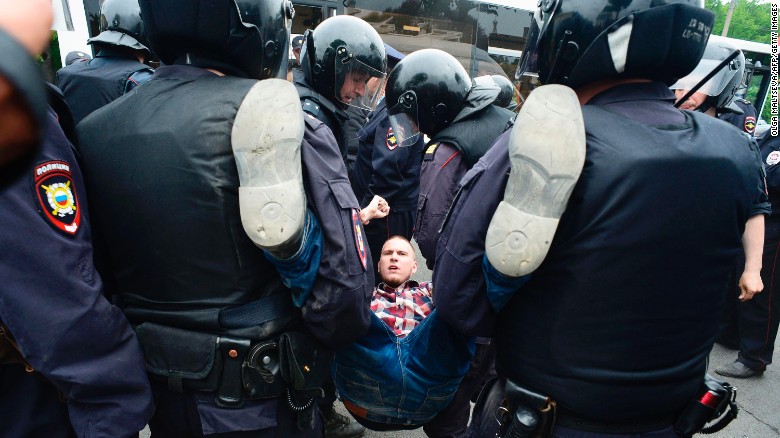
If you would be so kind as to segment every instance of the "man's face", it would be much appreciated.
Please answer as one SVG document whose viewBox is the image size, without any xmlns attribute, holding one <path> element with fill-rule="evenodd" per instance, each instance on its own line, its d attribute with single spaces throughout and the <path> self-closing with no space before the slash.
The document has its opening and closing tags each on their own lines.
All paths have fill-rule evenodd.
<svg viewBox="0 0 780 438">
<path fill-rule="evenodd" d="M 410 279 L 413 274 L 417 271 L 417 265 L 416 256 L 410 243 L 400 238 L 391 238 L 384 244 L 378 266 L 379 278 L 390 287 L 397 287 Z"/>
<path fill-rule="evenodd" d="M 678 107 L 683 110 L 694 110 L 700 106 L 704 103 L 708 96 L 707 94 L 701 92 L 697 92 L 692 95 L 684 102 Z M 675 96 L 677 100 L 683 97 L 689 90 L 676 89 L 675 92 Z"/>
<path fill-rule="evenodd" d="M 371 94 L 368 95 L 376 94 L 377 93 L 380 86 L 383 86 L 383 80 L 377 77 L 372 77 L 367 81 L 367 84 L 366 91 Z M 384 94 L 384 92 L 381 93 Z"/>
<path fill-rule="evenodd" d="M 366 73 L 351 71 L 345 75 L 344 82 L 339 93 L 339 97 L 342 102 L 349 104 L 355 99 L 364 95 L 365 95 L 367 83 L 371 77 Z"/>
</svg>

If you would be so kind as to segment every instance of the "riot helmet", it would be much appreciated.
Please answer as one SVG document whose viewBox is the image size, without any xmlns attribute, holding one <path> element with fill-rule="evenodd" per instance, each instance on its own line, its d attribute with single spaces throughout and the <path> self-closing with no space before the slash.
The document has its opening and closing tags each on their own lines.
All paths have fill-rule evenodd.
<svg viewBox="0 0 780 438">
<path fill-rule="evenodd" d="M 491 75 L 492 80 L 498 85 L 501 91 L 495 101 L 495 105 L 514 111 L 518 106 L 516 98 L 516 87 L 508 78 L 502 75 Z"/>
<path fill-rule="evenodd" d="M 693 70 L 702 54 L 714 21 L 714 14 L 703 8 L 703 0 L 540 0 L 540 6 L 534 16 L 516 76 L 520 80 L 524 75 L 537 76 L 542 84 L 557 83 L 575 88 L 595 81 L 612 78 L 645 78 L 671 84 Z"/>
<path fill-rule="evenodd" d="M 423 49 L 411 53 L 398 63 L 389 76 L 386 91 L 388 114 L 398 145 L 409 146 L 414 144 L 421 133 L 432 136 L 450 125 L 464 107 L 466 98 L 472 87 L 472 80 L 460 62 L 450 54 L 437 49 Z"/>
<path fill-rule="evenodd" d="M 738 89 L 742 83 L 745 67 L 745 57 L 741 50 L 726 41 L 714 41 L 710 40 L 707 45 L 703 56 L 696 68 L 690 74 L 676 82 L 670 88 L 674 90 L 679 90 L 687 92 L 692 89 L 706 76 L 713 71 L 734 52 L 739 54 L 696 91 L 706 97 L 693 108 L 683 106 L 683 109 L 696 109 L 703 112 L 713 107 L 719 110 L 742 112 L 738 107 L 734 110 L 731 105 Z"/>
<path fill-rule="evenodd" d="M 214 68 L 234 75 L 258 79 L 285 77 L 290 45 L 290 28 L 294 12 L 292 4 L 289 0 L 195 0 L 183 2 L 176 0 L 139 0 L 143 19 L 151 46 L 164 64 L 184 63 L 206 68 Z"/>
<path fill-rule="evenodd" d="M 307 83 L 317 92 L 326 97 L 342 104 L 370 110 L 376 105 L 385 77 L 387 62 L 384 44 L 376 30 L 364 20 L 351 16 L 343 15 L 329 18 L 320 23 L 315 29 L 306 31 L 301 56 L 301 66 Z M 370 78 L 380 78 L 380 83 L 369 90 L 366 86 Z"/>
<path fill-rule="evenodd" d="M 149 44 L 140 12 L 138 0 L 101 0 L 100 5 L 99 34 L 88 40 L 88 44 L 104 44 L 125 47 L 150 53 Z"/>
</svg>

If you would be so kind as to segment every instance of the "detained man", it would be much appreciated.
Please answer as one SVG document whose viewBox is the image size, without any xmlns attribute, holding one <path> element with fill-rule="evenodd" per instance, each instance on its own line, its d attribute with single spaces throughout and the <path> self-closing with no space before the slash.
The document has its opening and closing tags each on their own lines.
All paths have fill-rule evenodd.
<svg viewBox="0 0 780 438">
<path fill-rule="evenodd" d="M 404 337 L 433 311 L 432 292 L 432 283 L 428 282 L 420 283 L 410 279 L 417 270 L 418 266 L 414 250 L 410 242 L 402 236 L 393 236 L 387 240 L 382 249 L 380 259 L 378 263 L 378 273 L 381 281 L 374 291 L 370 309 L 395 332 L 398 337 Z"/>
</svg>

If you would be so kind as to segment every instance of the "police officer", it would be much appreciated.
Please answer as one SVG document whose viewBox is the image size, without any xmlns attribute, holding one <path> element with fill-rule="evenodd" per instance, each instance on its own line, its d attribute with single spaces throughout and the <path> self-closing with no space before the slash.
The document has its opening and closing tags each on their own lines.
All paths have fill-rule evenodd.
<svg viewBox="0 0 780 438">
<path fill-rule="evenodd" d="M 503 135 L 461 182 L 461 191 L 442 232 L 433 278 L 438 293 L 437 310 L 446 321 L 467 334 L 495 335 L 499 380 L 484 389 L 474 410 L 472 426 L 480 437 L 497 433 L 504 437 L 508 429 L 541 428 L 561 437 L 613 436 L 619 434 L 661 437 L 687 436 L 698 431 L 673 427 L 687 406 L 709 393 L 702 386 L 724 299 L 727 278 L 741 247 L 741 236 L 754 203 L 763 196 L 755 150 L 734 128 L 698 113 L 676 110 L 668 85 L 692 71 L 703 53 L 714 18 L 701 1 L 681 0 L 622 2 L 583 0 L 541 1 L 517 73 L 537 75 L 546 86 L 536 89 L 524 103 L 512 131 Z M 668 36 L 661 47 L 645 38 L 649 33 Z M 719 387 L 718 398 L 728 391 Z"/>
<path fill-rule="evenodd" d="M 514 112 L 518 110 L 518 96 L 517 89 L 513 83 L 506 77 L 502 75 L 490 75 L 491 79 L 498 85 L 501 91 L 496 99 L 495 104 Z"/>
<path fill-rule="evenodd" d="M 333 349 L 351 342 L 368 328 L 373 280 L 357 208 L 337 146 L 325 124 L 303 114 L 293 84 L 277 78 L 286 74 L 292 6 L 287 0 L 193 1 L 143 0 L 139 3 L 151 45 L 165 65 L 142 87 L 97 111 L 77 127 L 86 177 L 95 189 L 89 192 L 105 253 L 101 260 L 111 284 L 110 291 L 135 326 L 147 362 L 156 398 L 156 413 L 149 423 L 153 436 L 322 436 L 322 424 L 316 402 L 322 381 L 329 376 Z"/>
<path fill-rule="evenodd" d="M 679 107 L 683 109 L 697 110 L 719 118 L 731 124 L 751 136 L 755 134 L 757 110 L 749 102 L 735 95 L 742 86 L 745 69 L 745 57 L 741 50 L 729 43 L 720 41 L 710 41 L 700 63 L 693 72 L 670 87 L 674 90 L 677 98 L 681 98 L 719 64 L 735 51 L 739 52 L 737 56 L 684 102 Z"/>
<path fill-rule="evenodd" d="M 401 61 L 388 79 L 387 92 L 388 113 L 396 140 L 402 146 L 413 143 L 424 134 L 431 138 L 425 151 L 420 173 L 420 192 L 414 237 L 429 268 L 433 268 L 439 231 L 445 214 L 456 193 L 459 180 L 490 147 L 494 139 L 506 130 L 515 114 L 505 109 L 492 105 L 501 91 L 493 81 L 477 83 L 472 81 L 461 64 L 451 55 L 438 49 L 425 49 L 410 54 Z M 430 65 L 438 66 L 431 70 Z"/>
<path fill-rule="evenodd" d="M 765 289 L 750 300 L 739 302 L 732 297 L 726 299 L 734 301 L 733 313 L 728 313 L 717 342 L 739 351 L 737 359 L 733 362 L 716 368 L 714 372 L 724 376 L 738 378 L 747 378 L 761 375 L 772 361 L 774 347 L 780 321 L 780 309 L 778 305 L 778 283 L 771 278 L 777 270 L 778 264 L 777 252 L 780 245 L 780 208 L 775 208 L 780 202 L 780 139 L 776 136 L 772 136 L 771 131 L 767 131 L 758 139 L 761 155 L 766 171 L 767 189 L 773 212 L 767 216 L 764 237 L 761 276 Z"/>
<path fill-rule="evenodd" d="M 0 50 L 4 55 L 0 61 L 0 166 L 13 161 L 30 152 L 38 144 L 41 128 L 47 121 L 46 94 L 40 69 L 32 57 L 37 56 L 49 42 L 53 12 L 50 3 L 45 0 L 18 3 L 11 0 L 0 0 Z"/>
<path fill-rule="evenodd" d="M 742 82 L 745 64 L 745 58 L 741 51 L 729 43 L 709 41 L 701 61 L 693 72 L 671 86 L 679 100 L 686 96 L 706 76 L 714 70 L 734 52 L 738 52 L 737 56 L 705 83 L 685 101 L 680 103 L 681 108 L 699 111 L 725 121 L 724 116 L 732 115 L 731 123 L 736 122 L 735 127 L 751 136 L 753 132 L 748 132 L 745 123 L 747 115 L 736 102 L 735 94 Z M 734 275 L 730 280 L 730 289 L 739 293 L 727 295 L 725 311 L 717 343 L 737 344 L 738 332 L 737 328 L 738 303 L 750 300 L 765 288 L 764 278 L 761 274 L 765 232 L 765 214 L 771 214 L 771 207 L 761 203 L 754 208 L 747 223 L 743 237 L 744 255 L 737 264 Z M 717 369 L 731 377 L 746 377 L 753 372 L 737 360 L 736 362 Z M 755 362 L 751 362 L 755 368 L 760 368 Z M 753 336 L 746 332 L 746 338 Z"/>
<path fill-rule="evenodd" d="M 68 138 L 59 123 L 71 117 L 60 94 L 52 89 L 52 107 L 64 110 L 56 114 L 51 108 L 45 115 L 40 147 L 27 159 L 18 160 L 4 167 L 0 179 L 0 200 L 7 209 L 4 219 L 7 225 L 0 234 L 0 242 L 4 249 L 0 265 L 3 287 L 0 291 L 0 426 L 3 436 L 16 437 L 40 436 L 53 437 L 135 437 L 153 413 L 152 395 L 137 339 L 121 311 L 109 303 L 103 295 L 103 282 L 94 267 L 89 213 L 82 175 L 71 144 L 73 131 Z M 45 5 L 38 5 L 36 13 L 40 13 Z"/>
<path fill-rule="evenodd" d="M 365 123 L 367 113 L 375 107 L 378 100 L 378 89 L 368 95 L 366 87 L 368 80 L 373 77 L 384 79 L 387 61 L 383 43 L 379 35 L 373 27 L 359 18 L 344 15 L 329 18 L 321 23 L 313 30 L 307 30 L 304 37 L 304 46 L 301 52 L 301 73 L 294 72 L 293 80 L 299 93 L 304 112 L 310 114 L 324 123 L 330 128 L 341 149 L 343 160 L 347 163 L 348 144 L 356 140 L 355 132 Z"/>
<path fill-rule="evenodd" d="M 88 40 L 88 44 L 95 45 L 97 53 L 94 59 L 84 62 L 68 64 L 56 73 L 56 83 L 61 88 L 72 111 L 76 124 L 92 112 L 126 93 L 151 78 L 153 70 L 143 62 L 151 57 L 137 0 L 102 0 L 100 10 L 100 34 Z"/>
<path fill-rule="evenodd" d="M 352 183 L 356 195 L 362 207 L 369 205 L 375 195 L 382 196 L 392 208 L 387 217 L 373 220 L 365 226 L 366 234 L 373 259 L 372 267 L 377 266 L 384 242 L 391 236 L 400 235 L 411 240 L 416 213 L 419 185 L 421 157 L 424 142 L 421 137 L 410 147 L 399 147 L 392 130 L 387 114 L 387 106 L 384 98 L 380 98 L 378 105 L 370 115 L 369 120 L 359 132 L 358 137 L 360 141 Z M 389 74 L 404 55 L 385 43 Z"/>
<path fill-rule="evenodd" d="M 70 51 L 66 56 L 65 61 L 65 65 L 67 66 L 77 62 L 87 62 L 92 59 L 87 53 L 79 51 Z"/>
<path fill-rule="evenodd" d="M 347 155 L 350 132 L 354 133 L 358 130 L 347 126 L 361 117 L 364 124 L 367 111 L 375 107 L 380 90 L 366 87 L 371 78 L 377 78 L 380 84 L 384 82 L 387 60 L 382 40 L 374 28 L 363 20 L 352 16 L 337 16 L 326 19 L 313 30 L 307 30 L 304 37 L 300 73 L 294 70 L 293 81 L 299 94 L 303 111 L 325 124 L 330 130 L 341 151 L 343 162 L 348 165 Z M 319 402 L 326 419 L 326 436 L 334 438 L 348 438 L 361 436 L 365 430 L 362 426 L 337 413 L 333 407 L 336 399 L 335 387 L 331 380 L 325 388 L 325 398 Z"/>
<path fill-rule="evenodd" d="M 304 39 L 303 35 L 298 35 L 292 38 L 291 44 L 294 57 L 299 66 L 300 64 L 300 56 L 303 44 Z"/>
</svg>

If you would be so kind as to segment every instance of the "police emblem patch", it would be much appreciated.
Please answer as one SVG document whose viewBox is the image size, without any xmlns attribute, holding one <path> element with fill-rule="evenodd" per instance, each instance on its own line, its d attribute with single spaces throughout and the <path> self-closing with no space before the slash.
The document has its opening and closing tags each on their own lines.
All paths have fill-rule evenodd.
<svg viewBox="0 0 780 438">
<path fill-rule="evenodd" d="M 387 147 L 391 150 L 393 150 L 398 146 L 397 139 L 394 134 L 391 126 L 388 130 L 386 138 L 386 143 Z"/>
<path fill-rule="evenodd" d="M 67 235 L 75 235 L 80 225 L 80 206 L 76 195 L 69 164 L 63 161 L 48 161 L 35 167 L 34 172 L 35 189 L 39 203 L 39 212 L 44 219 L 57 229 Z"/>
<path fill-rule="evenodd" d="M 357 253 L 362 264 L 364 271 L 367 266 L 367 254 L 362 233 L 362 223 L 359 217 L 359 212 L 357 209 L 353 209 L 352 214 L 353 227 L 354 231 L 355 242 Z"/>
<path fill-rule="evenodd" d="M 772 151 L 774 152 L 769 153 L 766 159 L 766 164 L 769 165 L 775 165 L 779 163 L 780 161 L 780 151 Z"/>
<path fill-rule="evenodd" d="M 753 134 L 755 130 L 756 126 L 756 118 L 751 116 L 745 117 L 744 128 L 747 133 Z"/>
</svg>

